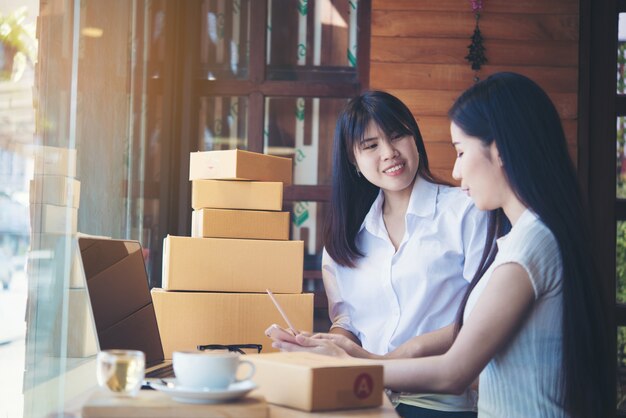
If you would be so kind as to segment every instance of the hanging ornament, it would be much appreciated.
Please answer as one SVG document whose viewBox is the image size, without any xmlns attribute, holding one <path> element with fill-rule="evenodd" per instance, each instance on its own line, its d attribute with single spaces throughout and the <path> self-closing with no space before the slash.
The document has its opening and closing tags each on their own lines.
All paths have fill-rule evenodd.
<svg viewBox="0 0 626 418">
<path fill-rule="evenodd" d="M 475 16 L 475 28 L 472 37 L 470 38 L 472 42 L 468 47 L 469 52 L 465 59 L 471 64 L 471 68 L 475 71 L 474 81 L 478 83 L 479 79 L 478 73 L 483 65 L 488 62 L 485 53 L 486 50 L 483 44 L 483 38 L 480 29 L 479 24 L 482 8 L 482 0 L 470 0 L 472 5 L 472 10 Z"/>
</svg>

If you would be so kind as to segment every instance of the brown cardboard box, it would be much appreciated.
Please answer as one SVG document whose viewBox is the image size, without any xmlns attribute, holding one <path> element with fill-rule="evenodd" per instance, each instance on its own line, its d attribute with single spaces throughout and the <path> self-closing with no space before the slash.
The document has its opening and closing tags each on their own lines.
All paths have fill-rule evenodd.
<svg viewBox="0 0 626 418">
<path fill-rule="evenodd" d="M 46 146 L 37 146 L 34 150 L 34 171 L 35 175 L 55 175 L 72 177 L 76 177 L 76 169 L 77 153 L 76 149 L 72 149 L 60 147 Z"/>
<path fill-rule="evenodd" d="M 289 240 L 289 224 L 290 216 L 289 212 L 263 211 L 241 210 L 209 209 L 194 210 L 192 217 L 192 237 L 200 238 L 205 237 L 274 240 Z"/>
<path fill-rule="evenodd" d="M 187 292 L 170 292 L 154 288 L 151 293 L 155 309 L 165 357 L 171 359 L 173 351 L 184 350 L 195 350 L 198 345 L 209 344 L 263 344 L 263 352 L 276 351 L 271 346 L 271 341 L 264 333 L 265 329 L 273 323 L 287 326 L 267 294 Z M 313 326 L 313 294 L 275 294 L 276 298 L 295 327 L 303 331 L 311 331 Z"/>
<path fill-rule="evenodd" d="M 203 238 L 169 236 L 164 239 L 162 285 L 165 290 L 242 292 L 265 292 L 266 287 L 277 293 L 302 293 L 303 256 L 303 241 L 285 241 Z"/>
<path fill-rule="evenodd" d="M 194 180 L 192 183 L 192 209 L 212 208 L 233 209 L 262 210 L 269 210 L 278 211 L 282 210 L 283 190 L 283 184 L 279 182 L 232 181 L 216 180 Z"/>
<path fill-rule="evenodd" d="M 251 180 L 273 182 L 281 182 L 285 184 L 292 184 L 292 159 L 279 157 L 235 149 L 236 150 L 226 150 L 195 152 L 190 153 L 190 180 L 211 179 L 234 180 Z"/>
<path fill-rule="evenodd" d="M 77 222 L 78 212 L 77 208 L 73 208 L 65 206 L 61 206 L 46 204 L 30 204 L 30 210 L 31 230 L 33 234 L 76 234 L 77 230 Z"/>
<path fill-rule="evenodd" d="M 80 199 L 80 182 L 74 178 L 70 177 L 51 175 L 39 175 L 34 177 L 30 182 L 30 203 L 48 204 L 78 208 Z"/>
<path fill-rule="evenodd" d="M 249 355 L 245 358 L 255 363 L 256 371 L 252 379 L 259 387 L 259 392 L 270 402 L 307 411 L 316 411 L 359 408 L 380 406 L 382 402 L 383 388 L 383 367 L 357 359 L 342 359 L 305 352 L 295 352 L 291 353 L 277 353 Z"/>
</svg>

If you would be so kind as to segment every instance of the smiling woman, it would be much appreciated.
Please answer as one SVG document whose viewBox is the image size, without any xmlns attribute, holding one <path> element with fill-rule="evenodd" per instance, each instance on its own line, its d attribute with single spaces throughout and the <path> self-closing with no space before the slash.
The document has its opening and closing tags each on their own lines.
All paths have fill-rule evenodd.
<svg viewBox="0 0 626 418">
<path fill-rule="evenodd" d="M 428 158 L 419 128 L 409 109 L 396 97 L 380 91 L 370 91 L 352 99 L 339 116 L 334 138 L 331 212 L 326 224 L 324 239 L 325 250 L 322 261 L 322 270 L 332 324 L 331 333 L 340 334 L 359 342 L 369 355 L 386 355 L 417 335 L 451 324 L 463 293 L 474 274 L 484 246 L 487 219 L 458 188 L 451 187 L 435 179 L 429 169 Z M 397 398 L 401 405 L 398 410 L 404 416 L 445 416 L 450 413 L 473 417 L 475 403 L 472 391 L 465 391 L 460 396 L 403 394 Z M 401 350 L 394 354 L 401 357 L 413 355 Z M 439 352 L 436 347 L 430 347 L 431 353 Z"/>
</svg>

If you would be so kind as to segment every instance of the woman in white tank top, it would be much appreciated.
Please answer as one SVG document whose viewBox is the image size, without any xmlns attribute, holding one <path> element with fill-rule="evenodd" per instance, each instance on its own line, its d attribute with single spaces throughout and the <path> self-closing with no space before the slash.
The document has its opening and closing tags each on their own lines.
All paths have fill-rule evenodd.
<svg viewBox="0 0 626 418">
<path fill-rule="evenodd" d="M 498 73 L 474 85 L 457 99 L 450 111 L 452 142 L 458 154 L 453 173 L 479 209 L 491 211 L 490 233 L 499 238 L 493 248 L 487 251 L 461 305 L 455 325 L 414 338 L 398 348 L 403 354 L 419 358 L 391 360 L 372 360 L 384 365 L 385 385 L 393 390 L 420 392 L 460 393 L 479 379 L 478 417 L 604 417 L 613 415 L 614 406 L 610 402 L 615 383 L 601 291 L 595 281 L 588 234 L 575 172 L 557 111 L 545 92 L 530 79 L 515 73 Z M 312 337 L 300 335 L 296 338 L 298 345 L 276 340 L 275 345 L 284 350 L 305 350 L 341 356 L 373 357 L 350 341 L 337 335 L 319 334 Z"/>
</svg>

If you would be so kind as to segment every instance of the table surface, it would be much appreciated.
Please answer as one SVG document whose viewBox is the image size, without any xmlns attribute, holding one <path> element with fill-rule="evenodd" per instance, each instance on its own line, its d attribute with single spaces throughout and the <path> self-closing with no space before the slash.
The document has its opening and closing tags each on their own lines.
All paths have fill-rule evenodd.
<svg viewBox="0 0 626 418">
<path fill-rule="evenodd" d="M 153 391 L 142 391 L 137 398 L 117 398 L 105 392 L 98 388 L 94 388 L 69 405 L 65 412 L 72 412 L 74 416 L 89 418 L 110 417 L 165 417 L 174 415 L 179 416 L 183 414 L 190 417 L 205 416 L 209 411 L 218 416 L 229 416 L 242 415 L 259 417 L 266 416 L 273 418 L 338 418 L 343 417 L 362 418 L 397 418 L 398 416 L 387 396 L 383 394 L 383 402 L 382 407 L 320 412 L 308 412 L 277 405 L 266 403 L 263 397 L 253 392 L 240 402 L 212 404 L 206 409 L 197 410 L 198 405 L 177 403 L 161 392 Z"/>
<path fill-rule="evenodd" d="M 271 404 L 268 404 L 269 408 L 269 416 L 272 418 L 306 418 L 310 417 L 327 418 L 340 418 L 345 417 L 362 418 L 398 418 L 398 415 L 386 395 L 383 395 L 383 406 L 376 408 L 359 409 L 321 412 L 306 412 Z"/>
</svg>

